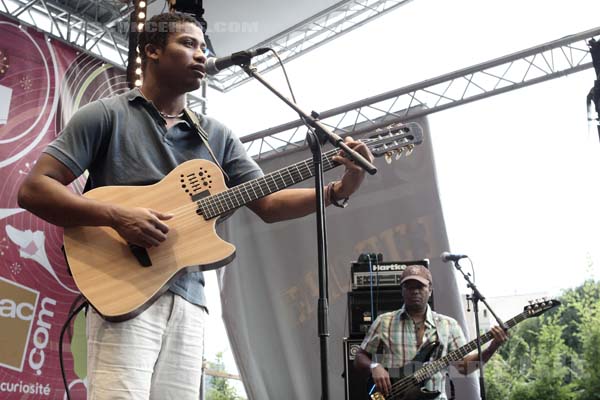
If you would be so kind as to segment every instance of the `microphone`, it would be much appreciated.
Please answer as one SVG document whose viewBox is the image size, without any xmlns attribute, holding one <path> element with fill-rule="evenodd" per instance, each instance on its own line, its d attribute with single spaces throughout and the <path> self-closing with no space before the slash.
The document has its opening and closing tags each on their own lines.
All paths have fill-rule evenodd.
<svg viewBox="0 0 600 400">
<path fill-rule="evenodd" d="M 446 251 L 441 254 L 441 256 L 440 256 L 443 262 L 456 261 L 457 261 L 464 258 L 468 258 L 468 256 L 466 255 L 456 254 L 452 254 Z"/>
<path fill-rule="evenodd" d="M 208 75 L 215 75 L 224 69 L 226 69 L 238 65 L 249 64 L 252 58 L 270 51 L 270 48 L 257 48 L 259 49 L 243 51 L 234 53 L 229 56 L 215 58 L 213 57 L 207 59 L 205 68 Z"/>
</svg>

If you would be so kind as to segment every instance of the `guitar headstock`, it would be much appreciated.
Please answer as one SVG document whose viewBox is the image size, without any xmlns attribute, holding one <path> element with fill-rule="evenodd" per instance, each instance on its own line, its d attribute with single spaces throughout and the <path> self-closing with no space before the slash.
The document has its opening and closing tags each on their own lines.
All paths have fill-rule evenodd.
<svg viewBox="0 0 600 400">
<path fill-rule="evenodd" d="M 550 299 L 544 298 L 542 299 L 530 300 L 528 305 L 524 307 L 524 312 L 528 318 L 538 316 L 547 311 L 560 305 L 560 301 L 554 299 Z"/>
<path fill-rule="evenodd" d="M 374 157 L 379 157 L 384 156 L 388 164 L 392 162 L 393 158 L 399 159 L 403 154 L 407 156 L 411 154 L 415 146 L 421 144 L 423 140 L 423 131 L 421 126 L 416 123 L 409 123 L 405 124 L 397 123 L 384 128 L 378 129 L 372 134 L 367 136 L 370 138 L 363 140 L 368 146 Z"/>
</svg>

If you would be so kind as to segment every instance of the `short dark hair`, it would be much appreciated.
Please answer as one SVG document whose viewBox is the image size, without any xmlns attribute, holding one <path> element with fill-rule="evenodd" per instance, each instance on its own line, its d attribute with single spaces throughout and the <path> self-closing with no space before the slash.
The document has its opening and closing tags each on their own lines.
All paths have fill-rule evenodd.
<svg viewBox="0 0 600 400">
<path fill-rule="evenodd" d="M 139 33 L 138 40 L 138 46 L 142 63 L 142 70 L 144 70 L 147 63 L 147 57 L 145 51 L 146 45 L 151 44 L 162 50 L 166 45 L 170 34 L 178 30 L 180 24 L 189 23 L 193 24 L 202 29 L 202 27 L 197 19 L 193 15 L 179 12 L 169 12 L 167 13 L 157 14 L 145 22 L 143 30 Z"/>
</svg>

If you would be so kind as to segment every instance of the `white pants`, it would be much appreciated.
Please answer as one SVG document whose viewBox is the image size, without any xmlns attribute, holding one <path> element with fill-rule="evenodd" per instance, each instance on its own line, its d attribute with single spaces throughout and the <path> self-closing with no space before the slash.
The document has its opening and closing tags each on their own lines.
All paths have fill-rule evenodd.
<svg viewBox="0 0 600 400">
<path fill-rule="evenodd" d="M 110 322 L 103 320 L 91 307 L 87 316 L 87 343 L 88 400 L 198 400 L 200 395 L 205 310 L 170 292 L 166 292 L 149 308 L 133 319 L 122 322 Z"/>
</svg>

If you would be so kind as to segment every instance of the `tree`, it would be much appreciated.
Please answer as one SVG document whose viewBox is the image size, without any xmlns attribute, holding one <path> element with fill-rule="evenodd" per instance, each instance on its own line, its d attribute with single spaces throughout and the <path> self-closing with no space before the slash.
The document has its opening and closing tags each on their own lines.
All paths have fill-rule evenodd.
<svg viewBox="0 0 600 400">
<path fill-rule="evenodd" d="M 537 348 L 533 349 L 531 356 L 532 365 L 528 375 L 523 381 L 516 385 L 509 398 L 511 400 L 536 400 L 540 399 L 551 400 L 576 400 L 574 383 L 569 383 L 571 375 L 571 370 L 564 360 L 572 359 L 572 350 L 566 345 L 562 335 L 564 327 L 559 325 L 557 316 L 548 317 L 540 317 L 543 323 L 539 335 Z"/>
<path fill-rule="evenodd" d="M 581 292 L 583 293 L 582 300 L 578 304 L 578 309 L 580 316 L 580 321 L 577 337 L 581 345 L 582 371 L 579 381 L 579 384 L 582 390 L 580 400 L 587 400 L 600 399 L 600 304 L 598 300 L 600 285 L 595 284 L 591 281 L 587 281 L 583 286 Z"/>
<path fill-rule="evenodd" d="M 238 395 L 235 388 L 230 385 L 227 378 L 216 376 L 211 376 L 210 378 L 208 387 L 206 393 L 206 400 L 243 400 Z M 222 351 L 216 354 L 216 362 L 208 362 L 210 370 L 225 372 L 225 367 L 222 358 Z"/>
<path fill-rule="evenodd" d="M 579 287 L 565 291 L 561 298 L 562 306 L 546 313 L 542 317 L 526 320 L 513 329 L 509 342 L 498 351 L 486 369 L 486 381 L 490 400 L 528 400 L 532 399 L 557 400 L 600 400 L 600 283 L 588 279 Z"/>
</svg>

